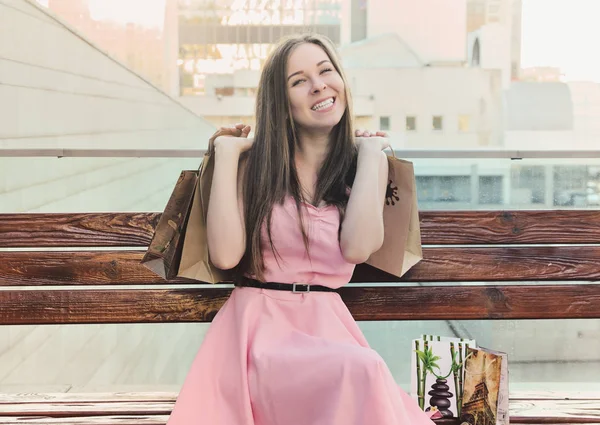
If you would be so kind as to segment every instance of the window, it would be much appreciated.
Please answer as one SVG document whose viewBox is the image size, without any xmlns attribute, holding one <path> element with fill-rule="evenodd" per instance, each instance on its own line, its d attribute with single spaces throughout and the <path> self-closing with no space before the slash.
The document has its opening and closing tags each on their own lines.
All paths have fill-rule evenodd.
<svg viewBox="0 0 600 425">
<path fill-rule="evenodd" d="M 438 131 L 444 130 L 443 129 L 443 117 L 441 116 L 433 116 L 432 122 L 432 126 L 433 130 Z"/>
<path fill-rule="evenodd" d="M 518 204 L 545 204 L 545 199 L 546 172 L 544 166 L 530 165 L 525 166 L 517 165 L 511 165 L 511 203 Z"/>
<path fill-rule="evenodd" d="M 406 131 L 416 131 L 417 125 L 417 120 L 415 116 L 407 116 L 406 119 Z"/>
<path fill-rule="evenodd" d="M 503 204 L 503 176 L 479 176 L 479 203 L 484 205 L 489 204 Z"/>
<path fill-rule="evenodd" d="M 418 198 L 419 202 L 471 202 L 471 176 L 416 176 L 416 182 Z"/>
<path fill-rule="evenodd" d="M 478 67 L 480 64 L 481 48 L 479 40 L 479 38 L 477 38 L 474 43 L 473 48 L 471 64 L 472 67 Z"/>
<path fill-rule="evenodd" d="M 216 88 L 215 89 L 215 95 L 220 96 L 233 96 L 234 94 L 234 87 L 218 87 Z"/>
<path fill-rule="evenodd" d="M 468 132 L 470 129 L 470 116 L 468 115 L 459 115 L 458 120 L 458 130 L 461 132 Z"/>
<path fill-rule="evenodd" d="M 384 131 L 390 130 L 390 117 L 388 116 L 381 116 L 379 121 L 380 121 L 379 125 L 379 129 L 383 131 Z"/>
</svg>

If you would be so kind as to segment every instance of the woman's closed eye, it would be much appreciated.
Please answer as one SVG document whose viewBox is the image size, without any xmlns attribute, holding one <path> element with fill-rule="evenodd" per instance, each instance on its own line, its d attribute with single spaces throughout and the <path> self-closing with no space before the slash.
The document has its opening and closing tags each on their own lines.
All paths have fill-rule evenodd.
<svg viewBox="0 0 600 425">
<path fill-rule="evenodd" d="M 292 84 L 292 88 L 293 87 L 301 83 L 302 82 L 306 81 L 306 79 L 297 79 L 299 80 L 295 80 Z M 321 75 L 325 73 L 333 71 L 333 69 L 331 68 L 325 68 L 320 71 L 320 73 Z"/>
<path fill-rule="evenodd" d="M 300 83 L 306 81 L 305 79 L 297 79 L 299 80 L 295 80 L 292 84 L 292 87 L 294 87 Z"/>
</svg>

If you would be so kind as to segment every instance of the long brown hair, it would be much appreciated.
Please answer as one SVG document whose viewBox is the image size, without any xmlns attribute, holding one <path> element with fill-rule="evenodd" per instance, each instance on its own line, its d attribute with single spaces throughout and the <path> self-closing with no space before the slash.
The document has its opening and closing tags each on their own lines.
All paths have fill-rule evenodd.
<svg viewBox="0 0 600 425">
<path fill-rule="evenodd" d="M 344 83 L 346 106 L 343 116 L 330 135 L 329 149 L 318 175 L 313 202 L 316 206 L 322 201 L 338 207 L 341 218 L 348 200 L 347 189 L 352 183 L 356 169 L 356 149 L 353 138 L 353 118 L 350 91 L 338 57 L 330 40 L 320 35 L 308 34 L 284 39 L 272 51 L 262 70 L 256 101 L 256 130 L 253 145 L 249 153 L 243 181 L 243 193 L 246 234 L 246 251 L 237 269 L 238 274 L 249 273 L 262 280 L 264 267 L 261 249 L 261 226 L 266 223 L 270 246 L 276 255 L 271 238 L 271 215 L 274 204 L 283 202 L 286 196 L 292 196 L 296 203 L 305 245 L 308 252 L 308 240 L 302 223 L 301 202 L 305 201 L 301 190 L 294 159 L 297 142 L 297 131 L 293 120 L 287 90 L 287 61 L 294 49 L 304 43 L 313 43 L 325 51 Z"/>
</svg>

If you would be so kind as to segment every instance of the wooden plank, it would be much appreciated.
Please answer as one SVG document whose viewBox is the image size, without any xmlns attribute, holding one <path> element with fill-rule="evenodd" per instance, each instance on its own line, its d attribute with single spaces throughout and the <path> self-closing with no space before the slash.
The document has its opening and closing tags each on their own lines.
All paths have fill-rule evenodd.
<svg viewBox="0 0 600 425">
<path fill-rule="evenodd" d="M 600 391 L 510 391 L 510 399 L 516 401 L 525 401 L 548 400 L 600 400 Z"/>
<path fill-rule="evenodd" d="M 140 402 L 147 403 L 151 402 L 166 403 L 175 403 L 178 393 L 175 391 L 103 392 L 49 392 L 40 393 L 0 393 L 0 412 L 4 411 L 3 405 L 19 403 L 20 404 L 35 403 L 51 403 L 55 404 L 79 402 L 109 403 L 122 402 Z M 593 391 L 510 391 L 510 400 L 515 401 L 560 400 L 600 400 L 600 392 Z"/>
<path fill-rule="evenodd" d="M 96 402 L 90 401 L 80 402 L 75 401 L 66 403 L 24 403 L 4 404 L 0 406 L 0 418 L 3 416 L 39 416 L 62 417 L 102 416 L 107 415 L 169 415 L 173 407 L 173 403 L 152 401 L 148 402 L 135 401 L 129 402 Z"/>
<path fill-rule="evenodd" d="M 574 422 L 579 423 L 600 423 L 600 400 L 537 400 L 535 401 L 511 401 L 509 407 L 511 423 L 570 423 Z"/>
<path fill-rule="evenodd" d="M 112 424 L 114 419 L 129 416 L 135 421 L 139 418 L 146 420 L 153 418 L 162 420 L 167 418 L 171 411 L 174 403 L 148 403 L 135 406 L 131 403 L 110 403 L 74 402 L 70 404 L 56 404 L 50 403 L 40 404 L 10 405 L 4 406 L 0 414 L 0 423 L 14 423 L 15 418 L 31 423 L 59 423 L 52 419 L 62 419 L 68 423 L 103 423 Z M 600 400 L 585 401 L 579 400 L 553 400 L 519 401 L 510 400 L 510 413 L 511 423 L 528 424 L 589 423 L 600 423 Z M 78 422 L 85 419 L 90 422 Z"/>
<path fill-rule="evenodd" d="M 125 402 L 130 403 L 134 402 L 147 403 L 153 402 L 162 403 L 174 403 L 179 393 L 175 391 L 95 392 L 49 392 L 40 393 L 0 393 L 0 412 L 5 412 L 5 405 L 20 404 L 38 404 L 51 403 L 56 405 L 64 403 L 112 403 Z M 600 400 L 600 392 L 596 391 L 510 391 L 510 400 L 516 402 L 527 402 L 541 400 Z"/>
<path fill-rule="evenodd" d="M 600 211 L 588 210 L 559 210 L 545 211 L 425 211 L 420 213 L 423 245 L 472 244 L 547 244 L 551 243 L 578 244 L 600 243 Z M 0 214 L 0 248 L 29 247 L 130 247 L 147 246 L 150 242 L 153 232 L 161 213 L 111 213 L 33 214 Z"/>
<path fill-rule="evenodd" d="M 87 251 L 69 252 L 61 251 L 47 252 L 34 251 L 30 252 L 0 252 L 0 286 L 26 285 L 31 286 L 58 285 L 84 285 L 163 284 L 167 282 L 140 264 L 143 255 L 142 251 Z M 186 279 L 174 279 L 168 283 L 192 283 Z"/>
<path fill-rule="evenodd" d="M 0 411 L 0 418 L 8 416 L 34 417 L 40 416 L 70 418 L 75 417 L 104 416 L 120 415 L 129 416 L 167 415 L 171 413 L 174 403 L 146 402 L 74 402 L 61 404 L 47 403 L 35 403 L 4 405 Z M 594 420 L 600 421 L 600 400 L 585 401 L 579 400 L 554 400 L 516 401 L 510 400 L 510 415 L 513 420 L 520 423 L 527 423 L 531 421 L 567 419 L 583 422 Z"/>
<path fill-rule="evenodd" d="M 80 402 L 90 402 L 99 403 L 104 402 L 108 403 L 123 402 L 141 402 L 145 403 L 152 402 L 157 402 L 162 403 L 169 402 L 174 403 L 177 396 L 177 392 L 153 391 L 144 391 L 142 392 L 72 392 L 64 393 L 60 392 L 34 393 L 0 393 L 0 412 L 4 412 L 4 405 L 15 404 L 15 403 L 24 404 L 31 403 L 35 404 L 42 403 L 51 403 L 55 404 Z"/>
<path fill-rule="evenodd" d="M 160 215 L 156 213 L 75 213 L 37 214 L 18 213 L 14 214 L 0 214 L 0 248 L 33 247 L 114 247 L 127 246 L 131 247 L 148 246 Z"/>
<path fill-rule="evenodd" d="M 83 417 L 77 418 L 50 418 L 38 417 L 34 418 L 30 417 L 8 417 L 0 418 L 0 425 L 8 425 L 21 424 L 25 423 L 31 425 L 130 425 L 166 425 L 169 416 L 157 415 L 150 415 L 148 416 L 134 416 L 130 417 L 118 416 Z M 592 420 L 588 422 L 580 421 L 576 418 L 527 418 L 517 417 L 510 420 L 510 424 L 547 425 L 562 425 L 566 424 L 573 425 L 581 425 L 600 424 L 598 420 Z"/>
<path fill-rule="evenodd" d="M 340 290 L 342 297 L 356 320 L 466 320 L 489 319 L 555 319 L 600 318 L 600 284 L 587 284 L 583 285 L 487 286 L 480 285 L 466 286 L 415 286 L 346 287 Z M 0 290 L 0 324 L 45 324 L 205 322 L 211 321 L 230 294 L 230 289 L 216 288 L 195 288 L 189 289 L 77 290 Z"/>
<path fill-rule="evenodd" d="M 30 417 L 24 416 L 0 417 L 0 425 L 26 424 L 31 425 L 165 425 L 168 419 L 168 415 L 139 415 L 129 417 L 120 415 L 111 415 L 107 416 L 69 417 L 71 418 L 60 417 L 56 418 L 48 417 Z"/>
<path fill-rule="evenodd" d="M 536 211 L 428 211 L 420 213 L 422 240 L 423 245 L 470 244 L 600 244 L 600 210 L 538 210 Z"/>
<path fill-rule="evenodd" d="M 424 248 L 424 259 L 400 279 L 365 265 L 357 267 L 352 282 L 468 282 L 491 281 L 600 281 L 600 247 L 561 246 L 557 247 L 508 247 L 486 248 Z M 148 285 L 172 283 L 195 283 L 189 280 L 178 278 L 167 282 L 144 267 L 139 263 L 144 253 L 139 251 L 109 251 L 47 252 L 34 251 L 30 252 L 0 252 L 0 286 L 89 285 Z"/>
</svg>

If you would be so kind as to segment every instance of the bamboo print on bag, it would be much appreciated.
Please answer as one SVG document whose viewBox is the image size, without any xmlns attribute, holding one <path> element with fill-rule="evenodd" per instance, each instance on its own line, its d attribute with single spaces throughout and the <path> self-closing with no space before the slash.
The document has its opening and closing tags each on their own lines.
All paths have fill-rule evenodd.
<svg viewBox="0 0 600 425">
<path fill-rule="evenodd" d="M 412 356 L 411 393 L 421 409 L 432 414 L 431 419 L 459 419 L 462 400 L 463 373 L 463 362 L 465 358 L 465 352 L 467 345 L 476 345 L 475 341 L 431 335 L 422 335 L 420 339 L 412 340 L 417 356 Z M 423 352 L 419 348 L 423 346 Z"/>
<path fill-rule="evenodd" d="M 428 356 L 429 350 L 428 341 L 425 341 L 424 344 L 425 358 L 423 361 L 423 372 L 422 370 L 423 375 L 421 384 L 422 386 L 421 392 L 425 397 L 426 390 L 427 374 L 428 370 L 431 366 L 430 365 L 431 359 L 427 358 Z"/>
<path fill-rule="evenodd" d="M 418 385 L 417 383 L 418 395 L 418 403 L 421 409 L 424 409 L 424 395 L 422 386 L 421 369 L 421 362 L 419 358 L 420 344 L 419 340 L 415 341 L 416 370 L 417 377 Z"/>
<path fill-rule="evenodd" d="M 457 389 L 457 413 L 460 418 L 461 405 L 462 399 L 462 392 L 460 386 L 459 387 L 458 375 L 462 373 L 462 362 L 459 358 L 459 364 L 460 366 L 458 370 L 453 369 L 453 376 L 455 388 Z M 455 359 L 457 353 L 455 349 L 455 345 L 453 341 L 450 344 L 450 350 L 452 358 Z"/>
</svg>

